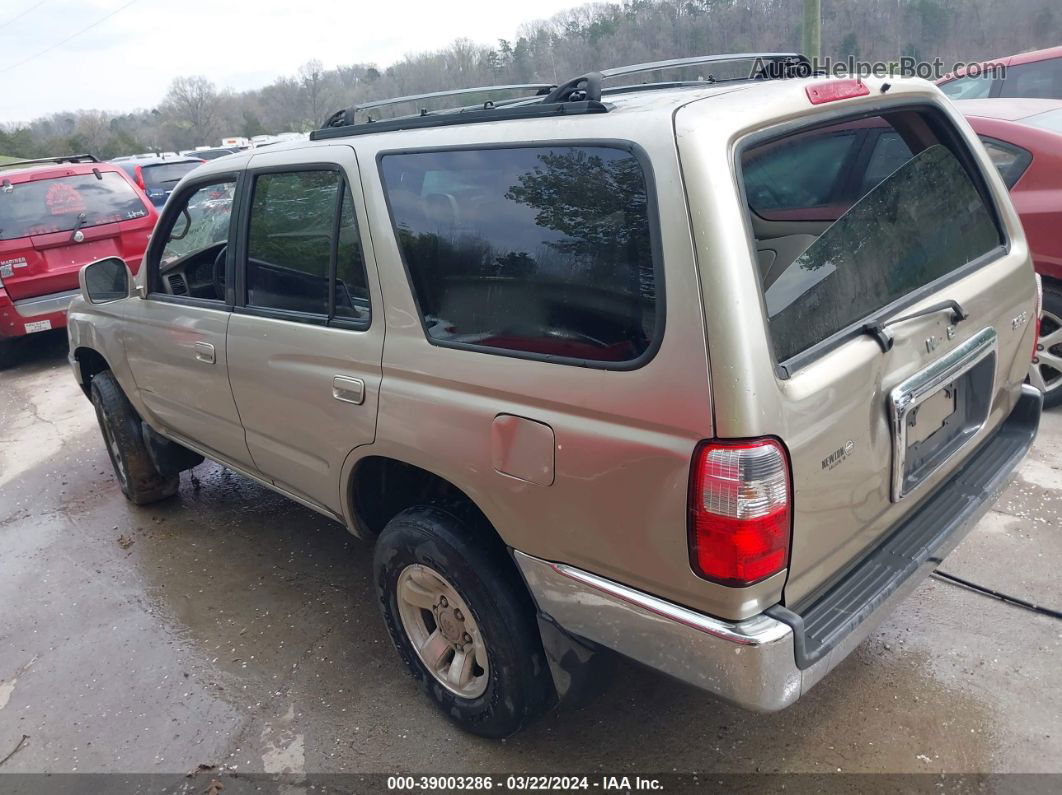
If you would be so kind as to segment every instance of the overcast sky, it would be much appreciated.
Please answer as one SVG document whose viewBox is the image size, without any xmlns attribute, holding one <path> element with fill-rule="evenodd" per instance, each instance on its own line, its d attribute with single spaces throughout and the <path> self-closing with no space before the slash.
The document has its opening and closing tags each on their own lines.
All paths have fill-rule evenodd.
<svg viewBox="0 0 1062 795">
<path fill-rule="evenodd" d="M 0 122 L 24 121 L 56 111 L 95 108 L 118 112 L 155 106 L 175 76 L 202 74 L 222 88 L 244 89 L 262 86 L 315 57 L 327 67 L 357 62 L 375 62 L 382 67 L 401 59 L 404 54 L 442 48 L 459 37 L 492 44 L 499 38 L 513 38 L 521 23 L 548 17 L 562 9 L 581 4 L 578 0 L 539 0 L 532 4 L 498 0 L 245 0 L 149 0 L 128 0 L 0 0 Z"/>
</svg>

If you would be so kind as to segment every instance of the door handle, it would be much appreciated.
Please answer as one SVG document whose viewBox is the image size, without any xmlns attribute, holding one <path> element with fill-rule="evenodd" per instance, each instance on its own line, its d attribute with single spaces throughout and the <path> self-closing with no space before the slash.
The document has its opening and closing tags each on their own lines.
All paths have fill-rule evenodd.
<svg viewBox="0 0 1062 795">
<path fill-rule="evenodd" d="M 365 383 L 360 379 L 342 376 L 334 376 L 332 384 L 332 394 L 335 399 L 341 401 L 359 405 L 364 402 L 365 394 Z"/>
<path fill-rule="evenodd" d="M 205 342 L 196 342 L 194 345 L 195 356 L 197 360 L 208 364 L 212 364 L 216 363 L 215 348 L 213 344 Z"/>
</svg>

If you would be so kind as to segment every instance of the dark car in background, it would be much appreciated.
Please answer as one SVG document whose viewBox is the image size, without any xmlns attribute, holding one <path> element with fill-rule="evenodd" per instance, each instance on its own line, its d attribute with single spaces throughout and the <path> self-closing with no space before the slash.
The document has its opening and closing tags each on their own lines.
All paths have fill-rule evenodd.
<svg viewBox="0 0 1062 795">
<path fill-rule="evenodd" d="M 998 98 L 955 102 L 978 134 L 1004 179 L 1027 236 L 1035 268 L 1043 283 L 1043 305 L 1040 337 L 1030 380 L 1045 393 L 1045 406 L 1062 405 L 1062 100 Z"/>
<path fill-rule="evenodd" d="M 206 161 L 197 157 L 169 157 L 167 158 L 145 158 L 119 161 L 117 165 L 123 169 L 145 193 L 150 201 L 157 207 L 163 206 L 173 189 L 184 176 Z"/>
<path fill-rule="evenodd" d="M 11 361 L 13 338 L 65 326 L 68 303 L 78 291 L 78 274 L 83 265 L 108 257 L 121 257 L 136 274 L 158 214 L 118 165 L 100 162 L 90 155 L 75 155 L 6 164 L 0 168 L 0 368 Z"/>
<path fill-rule="evenodd" d="M 949 74 L 937 82 L 940 89 L 952 100 L 999 98 L 1027 98 L 1062 99 L 1062 46 L 1030 52 L 984 62 L 976 75 L 972 73 Z M 999 66 L 1004 68 L 993 72 L 986 68 Z"/>
</svg>

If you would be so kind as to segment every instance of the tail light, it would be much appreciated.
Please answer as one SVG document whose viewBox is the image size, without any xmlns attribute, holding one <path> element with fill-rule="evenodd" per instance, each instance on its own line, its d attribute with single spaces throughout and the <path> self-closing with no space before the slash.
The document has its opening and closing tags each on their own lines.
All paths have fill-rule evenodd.
<svg viewBox="0 0 1062 795">
<path fill-rule="evenodd" d="M 144 180 L 142 168 L 140 165 L 135 165 L 135 181 L 138 187 L 146 191 L 146 185 Z"/>
<path fill-rule="evenodd" d="M 691 474 L 688 536 L 691 566 L 698 575 L 714 582 L 731 586 L 745 586 L 775 574 L 787 567 L 791 524 L 791 491 L 788 456 L 783 446 L 773 438 L 737 441 L 712 441 L 702 443 L 695 452 Z"/>
<path fill-rule="evenodd" d="M 859 79 L 840 79 L 813 83 L 806 87 L 806 93 L 812 105 L 818 105 L 830 102 L 869 95 L 870 91 L 868 86 Z"/>
<path fill-rule="evenodd" d="M 1037 361 L 1039 349 L 1039 342 L 1041 331 L 1041 320 L 1043 305 L 1043 293 L 1042 280 L 1040 274 L 1034 274 L 1036 286 L 1035 327 L 1032 356 L 1033 363 Z"/>
</svg>

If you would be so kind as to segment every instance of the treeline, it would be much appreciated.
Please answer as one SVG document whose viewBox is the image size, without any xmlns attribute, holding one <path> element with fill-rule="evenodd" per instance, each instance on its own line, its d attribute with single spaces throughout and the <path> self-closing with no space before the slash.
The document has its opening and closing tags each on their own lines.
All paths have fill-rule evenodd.
<svg viewBox="0 0 1062 795">
<path fill-rule="evenodd" d="M 86 151 L 105 157 L 135 152 L 184 149 L 218 142 L 221 136 L 243 136 L 315 129 L 335 109 L 379 98 L 488 84 L 538 82 L 555 82 L 596 68 L 661 59 L 720 52 L 800 50 L 802 0 L 627 0 L 621 3 L 595 3 L 574 8 L 546 20 L 525 24 L 513 40 L 499 40 L 493 47 L 459 39 L 443 50 L 415 55 L 387 67 L 357 62 L 327 70 L 318 60 L 310 60 L 293 75 L 256 90 L 237 92 L 221 90 L 203 77 L 177 77 L 157 107 L 122 113 L 94 110 L 63 111 L 20 125 L 0 126 L 0 154 L 31 157 L 62 151 Z M 905 54 L 926 61 L 938 57 L 948 65 L 1062 44 L 1062 4 L 1051 0 L 823 0 L 823 53 L 832 57 L 892 61 Z"/>
</svg>

